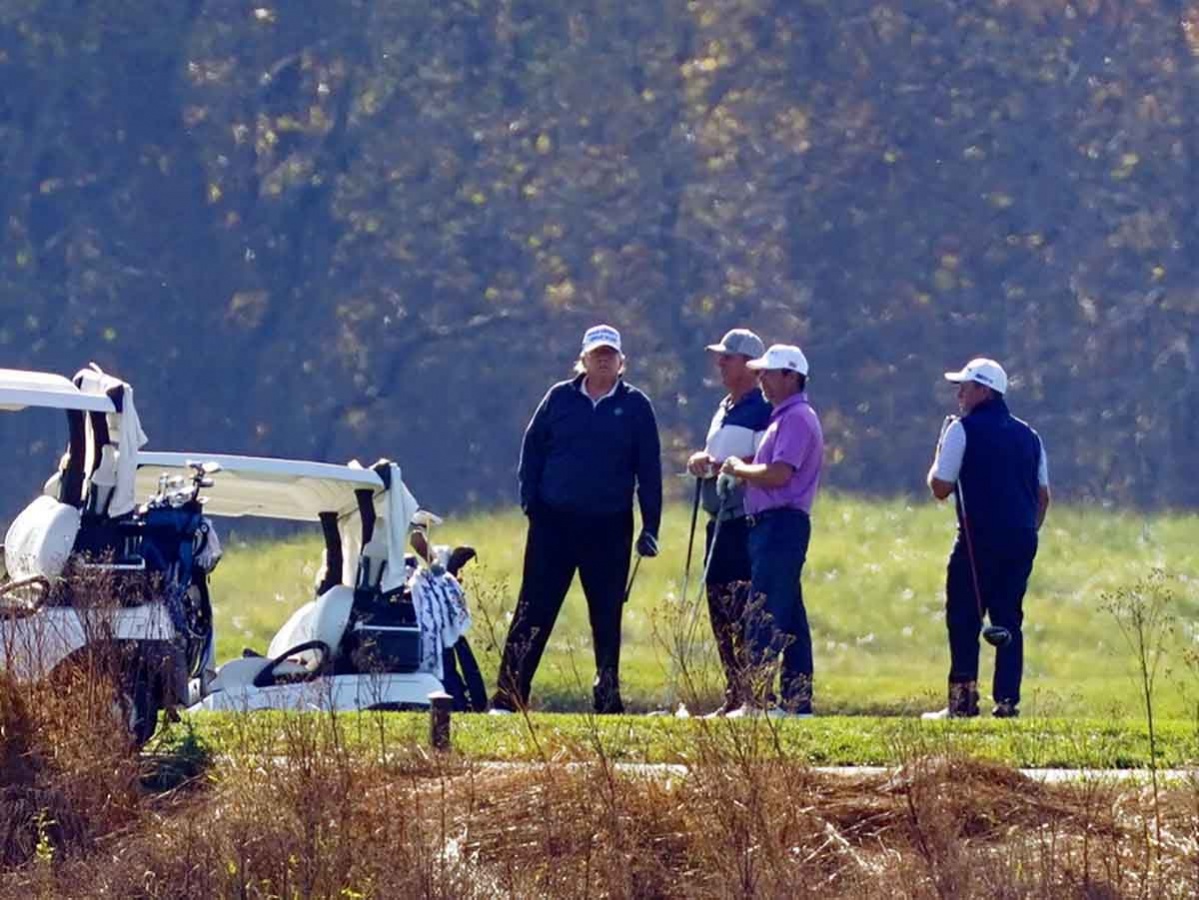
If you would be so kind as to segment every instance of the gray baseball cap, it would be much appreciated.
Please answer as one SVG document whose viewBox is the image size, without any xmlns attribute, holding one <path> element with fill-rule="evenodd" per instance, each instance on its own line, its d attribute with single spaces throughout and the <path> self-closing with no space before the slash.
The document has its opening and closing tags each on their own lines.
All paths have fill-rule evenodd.
<svg viewBox="0 0 1199 900">
<path fill-rule="evenodd" d="M 737 328 L 729 331 L 724 335 L 720 343 L 708 345 L 706 349 L 713 352 L 744 355 L 752 359 L 760 358 L 765 352 L 765 344 L 752 330 Z"/>
</svg>

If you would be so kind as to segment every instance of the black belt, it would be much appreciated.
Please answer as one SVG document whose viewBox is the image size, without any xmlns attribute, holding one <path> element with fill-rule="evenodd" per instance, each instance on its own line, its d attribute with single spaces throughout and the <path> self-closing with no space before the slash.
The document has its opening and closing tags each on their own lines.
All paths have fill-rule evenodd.
<svg viewBox="0 0 1199 900">
<path fill-rule="evenodd" d="M 761 511 L 754 514 L 750 514 L 746 516 L 747 525 L 751 528 L 762 523 L 767 519 L 783 513 L 793 513 L 805 516 L 809 515 L 803 510 L 795 507 L 779 507 Z"/>
</svg>

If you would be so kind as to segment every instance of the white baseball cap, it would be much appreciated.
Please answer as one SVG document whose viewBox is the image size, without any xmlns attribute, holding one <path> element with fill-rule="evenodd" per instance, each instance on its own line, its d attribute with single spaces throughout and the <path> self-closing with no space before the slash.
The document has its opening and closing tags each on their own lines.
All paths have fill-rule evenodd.
<svg viewBox="0 0 1199 900">
<path fill-rule="evenodd" d="M 1002 366 L 994 360 L 987 358 L 975 358 L 970 361 L 958 372 L 946 372 L 944 376 L 946 380 L 957 383 L 972 381 L 990 388 L 1000 394 L 1005 394 L 1008 386 L 1008 377 Z"/>
<path fill-rule="evenodd" d="M 605 346 L 613 348 L 618 352 L 622 352 L 620 331 L 610 325 L 602 324 L 588 328 L 583 337 L 581 352 L 585 354 L 597 348 Z"/>
<path fill-rule="evenodd" d="M 759 370 L 776 370 L 795 371 L 807 376 L 809 372 L 809 365 L 805 356 L 799 347 L 792 345 L 774 344 L 759 358 L 748 361 L 747 366 L 752 369 Z"/>
</svg>

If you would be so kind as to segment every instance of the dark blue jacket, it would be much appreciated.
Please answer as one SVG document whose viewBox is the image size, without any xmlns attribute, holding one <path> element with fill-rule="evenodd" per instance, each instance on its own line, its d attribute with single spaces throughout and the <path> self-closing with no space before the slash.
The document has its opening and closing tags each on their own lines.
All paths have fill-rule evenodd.
<svg viewBox="0 0 1199 900">
<path fill-rule="evenodd" d="M 1038 504 L 1038 470 L 1041 451 L 1041 439 L 1028 424 L 1011 415 L 1001 396 L 976 407 L 960 420 L 966 432 L 966 447 L 958 479 L 957 508 L 960 528 L 968 524 L 971 538 L 978 544 L 995 544 L 1030 535 L 1035 539 Z"/>
<path fill-rule="evenodd" d="M 541 503 L 556 510 L 599 515 L 631 511 L 636 486 L 644 528 L 656 536 L 659 530 L 662 506 L 662 480 L 659 436 L 652 406 L 646 394 L 620 380 L 613 395 L 595 405 L 581 389 L 582 374 L 573 379 L 555 384 L 543 398 L 525 432 L 519 466 L 521 506 L 527 513 Z"/>
</svg>

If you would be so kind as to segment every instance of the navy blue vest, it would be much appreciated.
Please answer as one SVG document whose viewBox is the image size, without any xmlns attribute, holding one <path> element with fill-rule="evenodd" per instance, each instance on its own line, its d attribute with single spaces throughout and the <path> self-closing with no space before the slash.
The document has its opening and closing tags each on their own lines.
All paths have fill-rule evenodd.
<svg viewBox="0 0 1199 900">
<path fill-rule="evenodd" d="M 971 538 L 977 543 L 988 544 L 1000 543 L 1019 535 L 1030 534 L 1035 537 L 1038 502 L 1038 473 L 1041 445 L 1039 436 L 1028 424 L 1011 415 L 1002 397 L 995 398 L 978 406 L 961 420 L 966 433 L 966 448 L 959 475 L 957 509 L 960 527 L 967 521 Z"/>
</svg>

